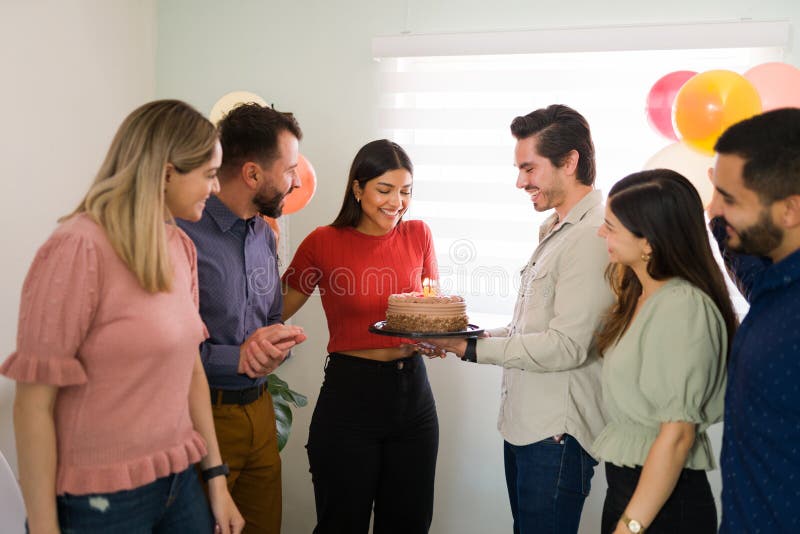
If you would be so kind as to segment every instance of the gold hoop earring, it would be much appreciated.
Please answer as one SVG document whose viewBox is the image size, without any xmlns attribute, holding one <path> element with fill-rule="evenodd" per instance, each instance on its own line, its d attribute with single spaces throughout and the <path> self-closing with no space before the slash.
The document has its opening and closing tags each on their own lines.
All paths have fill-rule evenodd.
<svg viewBox="0 0 800 534">
<path fill-rule="evenodd" d="M 645 263 L 649 263 L 652 257 L 652 254 L 650 253 L 643 252 L 641 255 L 641 260 L 645 262 Z"/>
</svg>

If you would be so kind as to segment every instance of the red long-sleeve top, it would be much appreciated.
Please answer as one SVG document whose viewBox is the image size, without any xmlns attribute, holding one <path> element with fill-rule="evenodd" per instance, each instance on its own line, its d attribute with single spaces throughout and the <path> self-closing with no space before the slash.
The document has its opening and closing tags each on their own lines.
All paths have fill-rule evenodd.
<svg viewBox="0 0 800 534">
<path fill-rule="evenodd" d="M 407 340 L 371 334 L 367 329 L 370 325 L 385 318 L 388 296 L 392 294 L 422 290 L 422 278 L 437 279 L 438 269 L 430 229 L 422 220 L 403 221 L 385 236 L 373 236 L 364 234 L 351 227 L 337 228 L 329 226 L 318 227 L 301 243 L 290 265 L 283 276 L 283 281 L 290 287 L 306 295 L 311 295 L 318 286 L 327 320 L 330 338 L 327 349 L 331 352 L 395 347 Z"/>
</svg>

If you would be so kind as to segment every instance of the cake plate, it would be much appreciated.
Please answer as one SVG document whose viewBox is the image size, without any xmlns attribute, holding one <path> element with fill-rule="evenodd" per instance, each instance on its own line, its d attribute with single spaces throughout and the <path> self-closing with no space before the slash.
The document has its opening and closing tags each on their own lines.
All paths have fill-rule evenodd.
<svg viewBox="0 0 800 534">
<path fill-rule="evenodd" d="M 476 325 L 469 324 L 465 330 L 444 332 L 410 332 L 394 330 L 386 328 L 386 321 L 380 321 L 369 326 L 369 331 L 375 334 L 394 337 L 408 338 L 412 339 L 419 338 L 441 338 L 450 337 L 467 338 L 478 337 L 485 331 Z"/>
</svg>

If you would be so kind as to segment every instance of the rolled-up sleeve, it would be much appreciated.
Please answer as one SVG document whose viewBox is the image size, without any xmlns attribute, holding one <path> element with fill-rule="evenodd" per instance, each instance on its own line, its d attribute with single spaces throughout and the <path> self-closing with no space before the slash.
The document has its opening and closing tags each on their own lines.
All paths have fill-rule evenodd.
<svg viewBox="0 0 800 534">
<path fill-rule="evenodd" d="M 530 323 L 532 317 L 539 313 L 547 313 L 548 306 L 533 301 L 537 298 L 552 298 L 552 315 L 546 322 L 546 327 L 538 331 L 530 331 L 525 324 L 517 325 L 516 331 L 507 337 L 493 337 L 479 340 L 477 347 L 478 362 L 537 372 L 562 371 L 579 367 L 586 362 L 594 335 L 600 320 L 613 301 L 613 296 L 605 279 L 604 273 L 608 260 L 605 242 L 596 236 L 596 228 L 586 226 L 574 229 L 578 234 L 564 245 L 564 249 L 548 274 L 552 284 L 545 292 L 528 300 L 524 323 Z"/>
</svg>

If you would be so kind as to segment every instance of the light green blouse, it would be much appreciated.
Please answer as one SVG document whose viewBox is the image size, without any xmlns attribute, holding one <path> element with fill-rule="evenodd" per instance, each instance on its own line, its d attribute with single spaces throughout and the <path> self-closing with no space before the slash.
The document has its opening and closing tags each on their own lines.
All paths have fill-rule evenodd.
<svg viewBox="0 0 800 534">
<path fill-rule="evenodd" d="M 705 430 L 712 424 L 721 420 L 723 412 L 725 383 L 725 355 L 727 351 L 727 333 L 725 323 L 717 307 L 706 294 L 683 279 L 672 278 L 647 300 L 627 330 L 615 345 L 605 352 L 602 374 L 603 397 L 609 419 L 609 423 L 594 442 L 593 451 L 595 456 L 616 465 L 633 467 L 643 465 L 650 448 L 658 434 L 661 422 L 681 421 L 697 423 L 697 435 L 684 467 L 708 470 L 716 468 L 713 452 Z"/>
</svg>

